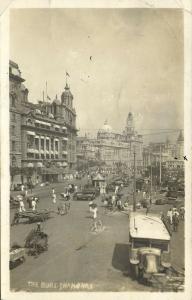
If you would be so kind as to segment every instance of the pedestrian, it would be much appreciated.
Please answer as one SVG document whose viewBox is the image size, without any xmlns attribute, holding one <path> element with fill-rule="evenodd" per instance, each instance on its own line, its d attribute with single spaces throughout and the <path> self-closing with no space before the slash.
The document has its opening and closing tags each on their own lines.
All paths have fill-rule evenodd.
<svg viewBox="0 0 192 300">
<path fill-rule="evenodd" d="M 119 186 L 115 186 L 115 194 L 117 194 L 119 189 Z"/>
<path fill-rule="evenodd" d="M 116 203 L 116 195 L 113 195 L 111 200 L 112 208 Z"/>
<path fill-rule="evenodd" d="M 178 227 L 179 223 L 179 214 L 176 210 L 175 212 L 174 210 L 172 218 L 173 222 L 173 231 L 176 232 L 177 232 Z"/>
<path fill-rule="evenodd" d="M 22 193 L 24 190 L 24 185 L 22 183 L 21 188 Z"/>
<path fill-rule="evenodd" d="M 167 216 L 169 224 L 172 225 L 173 212 L 172 208 L 170 208 L 167 213 Z"/>
<path fill-rule="evenodd" d="M 75 192 L 77 192 L 78 188 L 78 186 L 76 184 L 75 186 L 74 189 L 75 187 Z"/>
<path fill-rule="evenodd" d="M 35 212 L 37 203 L 37 198 L 35 197 L 33 197 L 31 203 L 33 212 L 34 210 Z"/>
<path fill-rule="evenodd" d="M 52 188 L 52 200 L 55 205 L 56 202 L 56 195 L 55 190 L 56 189 Z"/>
<path fill-rule="evenodd" d="M 24 200 L 23 201 L 23 196 L 19 196 L 18 199 L 19 197 L 19 212 L 21 212 L 25 211 Z"/>
<path fill-rule="evenodd" d="M 146 207 L 146 215 L 148 215 L 150 209 L 150 205 L 148 201 Z"/>
</svg>

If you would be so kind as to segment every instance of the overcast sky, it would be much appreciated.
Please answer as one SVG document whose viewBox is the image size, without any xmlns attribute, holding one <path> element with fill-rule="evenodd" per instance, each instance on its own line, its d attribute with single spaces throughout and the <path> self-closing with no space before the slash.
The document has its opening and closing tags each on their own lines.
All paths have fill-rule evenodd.
<svg viewBox="0 0 192 300">
<path fill-rule="evenodd" d="M 77 113 L 77 127 L 84 131 L 94 132 L 101 127 L 106 119 L 115 131 L 121 131 L 125 125 L 127 115 L 130 110 L 135 114 L 137 130 L 143 133 L 150 133 L 145 129 L 153 129 L 158 131 L 162 129 L 183 128 L 183 20 L 181 11 L 172 9 L 166 10 L 140 9 L 22 9 L 12 10 L 10 17 L 10 58 L 18 63 L 23 76 L 26 80 L 25 84 L 29 91 L 29 100 L 35 102 L 42 99 L 42 92 L 45 87 L 45 82 L 48 81 L 48 95 L 53 99 L 56 94 L 60 97 L 65 85 L 65 71 L 70 74 L 69 82 L 74 98 L 74 103 Z"/>
</svg>

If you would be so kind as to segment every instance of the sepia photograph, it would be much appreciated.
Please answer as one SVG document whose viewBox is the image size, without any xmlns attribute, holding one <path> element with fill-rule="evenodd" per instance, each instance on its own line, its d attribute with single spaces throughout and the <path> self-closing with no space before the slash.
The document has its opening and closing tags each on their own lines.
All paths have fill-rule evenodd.
<svg viewBox="0 0 192 300">
<path fill-rule="evenodd" d="M 9 272 L 11 293 L 24 292 L 33 293 L 42 292 L 176 292 L 181 294 L 185 291 L 185 166 L 189 159 L 184 150 L 184 15 L 182 9 L 154 8 L 11 8 L 9 14 L 9 129 L 9 222 Z"/>
</svg>

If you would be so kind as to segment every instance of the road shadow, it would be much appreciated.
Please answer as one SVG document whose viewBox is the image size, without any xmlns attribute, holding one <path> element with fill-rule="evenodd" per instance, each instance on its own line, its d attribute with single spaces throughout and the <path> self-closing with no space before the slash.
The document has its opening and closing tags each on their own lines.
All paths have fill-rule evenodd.
<svg viewBox="0 0 192 300">
<path fill-rule="evenodd" d="M 129 245 L 127 244 L 116 244 L 114 250 L 112 258 L 112 266 L 116 269 L 122 271 L 122 272 L 124 276 L 128 276 L 130 275 L 130 271 L 129 254 Z"/>
</svg>

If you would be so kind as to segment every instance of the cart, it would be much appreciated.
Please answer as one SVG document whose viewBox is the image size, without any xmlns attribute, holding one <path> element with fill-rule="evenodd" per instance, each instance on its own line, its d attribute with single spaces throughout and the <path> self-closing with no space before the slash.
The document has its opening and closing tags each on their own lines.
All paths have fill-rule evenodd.
<svg viewBox="0 0 192 300">
<path fill-rule="evenodd" d="M 42 231 L 37 229 L 32 229 L 27 236 L 25 240 L 25 248 L 27 248 L 28 255 L 37 256 L 41 253 L 48 250 L 48 235 Z"/>
<path fill-rule="evenodd" d="M 10 269 L 14 268 L 15 267 L 21 263 L 23 263 L 25 261 L 26 253 L 25 248 L 21 248 L 20 246 L 15 246 L 17 247 L 13 247 L 10 251 L 10 260 L 9 258 Z"/>
<path fill-rule="evenodd" d="M 47 219 L 50 218 L 51 211 L 47 210 L 48 209 L 45 209 L 36 211 L 28 210 L 27 210 L 23 212 L 16 212 L 15 214 L 11 226 L 19 224 L 20 220 L 23 219 L 27 219 L 29 223 L 38 222 L 43 222 Z"/>
</svg>

